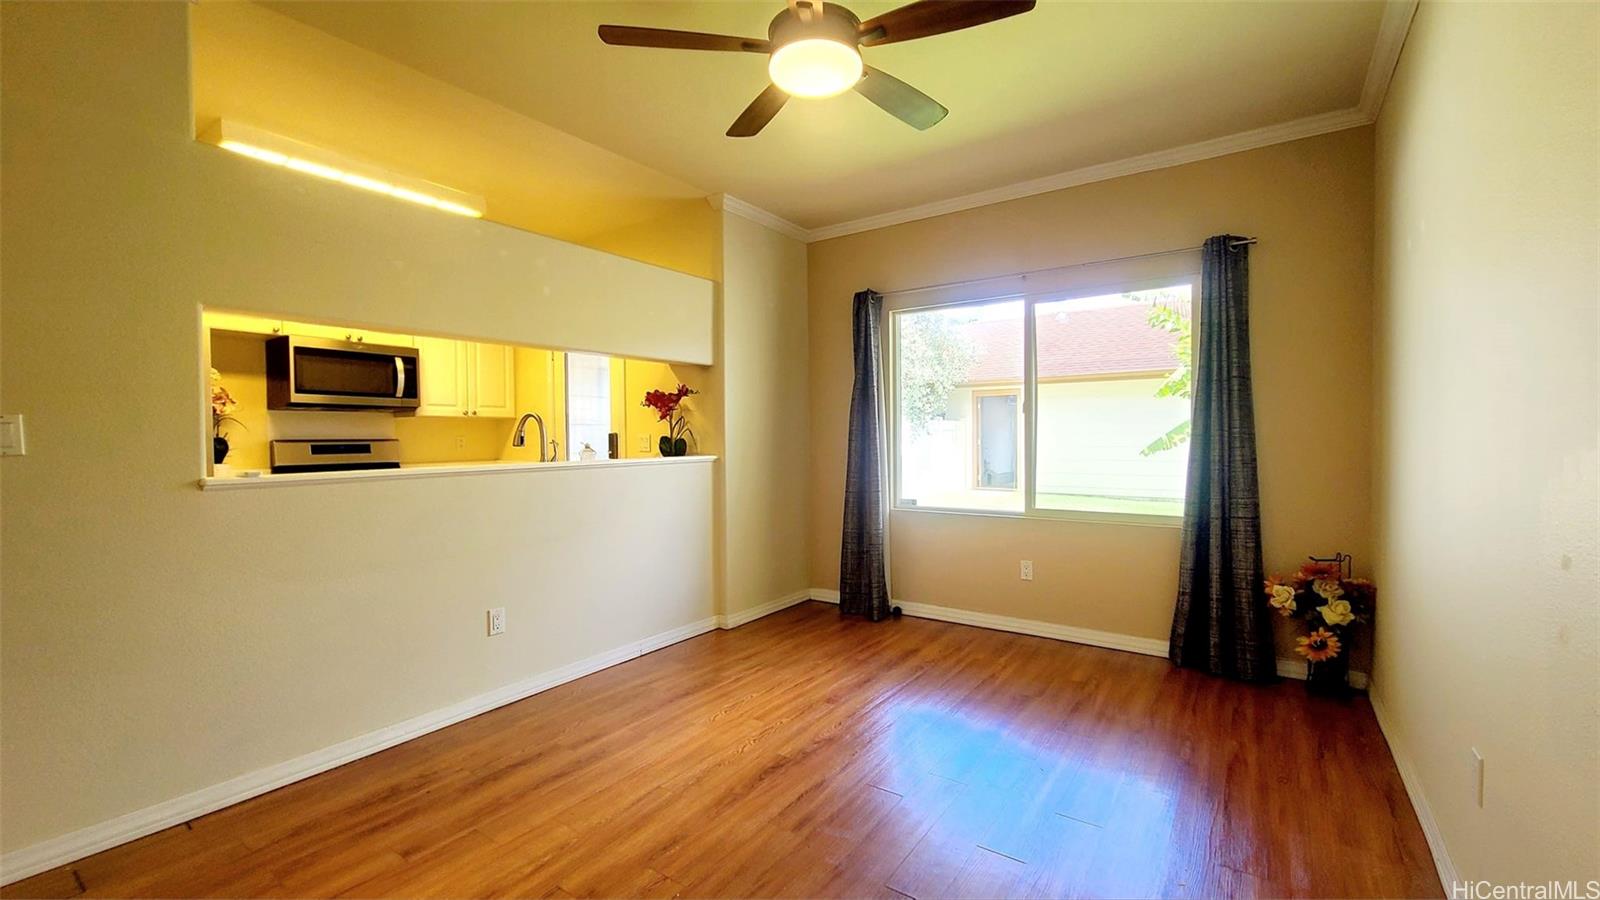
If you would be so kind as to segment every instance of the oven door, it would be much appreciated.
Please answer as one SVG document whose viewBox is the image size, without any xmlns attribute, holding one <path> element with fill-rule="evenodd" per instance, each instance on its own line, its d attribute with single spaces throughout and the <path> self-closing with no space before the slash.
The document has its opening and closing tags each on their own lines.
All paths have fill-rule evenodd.
<svg viewBox="0 0 1600 900">
<path fill-rule="evenodd" d="M 268 406 L 272 409 L 316 408 L 327 409 L 415 409 L 419 404 L 419 378 L 418 355 L 414 348 L 380 346 L 290 335 L 268 341 Z"/>
</svg>

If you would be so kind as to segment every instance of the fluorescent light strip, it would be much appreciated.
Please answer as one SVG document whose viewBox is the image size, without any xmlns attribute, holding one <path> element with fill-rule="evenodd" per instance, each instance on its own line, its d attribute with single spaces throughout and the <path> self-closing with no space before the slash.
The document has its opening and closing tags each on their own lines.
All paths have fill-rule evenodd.
<svg viewBox="0 0 1600 900">
<path fill-rule="evenodd" d="M 483 217 L 483 210 L 407 187 L 309 159 L 281 152 L 230 137 L 225 137 L 217 142 L 221 148 L 262 162 L 283 167 L 294 171 L 454 214 L 476 218 Z M 223 125 L 224 129 L 237 131 L 237 126 Z M 284 138 L 284 143 L 293 143 Z"/>
</svg>

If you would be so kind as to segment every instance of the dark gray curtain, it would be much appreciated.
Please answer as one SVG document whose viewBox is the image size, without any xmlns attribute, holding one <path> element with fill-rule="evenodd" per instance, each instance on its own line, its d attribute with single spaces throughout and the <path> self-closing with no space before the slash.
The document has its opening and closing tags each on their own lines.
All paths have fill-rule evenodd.
<svg viewBox="0 0 1600 900">
<path fill-rule="evenodd" d="M 849 422 L 840 577 L 840 612 L 845 615 L 860 615 L 877 622 L 889 616 L 891 609 L 887 590 L 884 539 L 885 500 L 882 479 L 882 401 L 880 384 L 882 296 L 870 290 L 854 294 L 853 312 L 854 375 Z"/>
<path fill-rule="evenodd" d="M 1247 681 L 1275 679 L 1275 657 L 1270 620 L 1262 592 L 1263 577 L 1248 324 L 1248 246 L 1231 234 L 1209 238 L 1204 245 L 1200 303 L 1194 341 L 1193 414 L 1178 593 L 1168 656 L 1174 664 Z"/>
</svg>

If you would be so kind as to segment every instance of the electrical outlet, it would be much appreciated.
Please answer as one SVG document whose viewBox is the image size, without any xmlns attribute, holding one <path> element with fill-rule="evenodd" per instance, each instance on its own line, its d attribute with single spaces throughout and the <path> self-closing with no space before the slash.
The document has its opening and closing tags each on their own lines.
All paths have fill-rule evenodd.
<svg viewBox="0 0 1600 900">
<path fill-rule="evenodd" d="M 649 453 L 651 449 L 651 443 L 649 434 L 638 436 L 637 447 L 638 452 L 643 453 Z"/>
<path fill-rule="evenodd" d="M 493 608 L 488 611 L 488 635 L 493 636 L 503 634 L 506 629 L 506 612 L 505 608 Z"/>
<path fill-rule="evenodd" d="M 0 456 L 21 456 L 26 454 L 24 426 L 22 414 L 0 416 Z"/>
<path fill-rule="evenodd" d="M 1026 581 L 1032 581 L 1034 576 L 1033 563 L 1031 560 L 1022 560 L 1020 564 L 1020 579 Z"/>
<path fill-rule="evenodd" d="M 464 450 L 466 446 L 465 435 L 457 435 L 454 440 L 455 449 L 460 450 Z"/>
<path fill-rule="evenodd" d="M 1470 748 L 1474 763 L 1476 803 L 1479 808 L 1483 808 L 1485 800 L 1485 760 L 1481 753 L 1475 748 Z"/>
</svg>

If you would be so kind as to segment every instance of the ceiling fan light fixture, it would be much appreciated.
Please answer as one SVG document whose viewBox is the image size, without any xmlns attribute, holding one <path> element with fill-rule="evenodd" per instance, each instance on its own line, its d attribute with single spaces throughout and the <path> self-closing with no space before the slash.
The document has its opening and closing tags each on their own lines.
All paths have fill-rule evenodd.
<svg viewBox="0 0 1600 900">
<path fill-rule="evenodd" d="M 863 72 L 862 58 L 856 48 L 829 38 L 812 37 L 795 40 L 779 47 L 772 53 L 769 63 L 769 72 L 772 82 L 789 95 L 808 98 L 822 98 L 834 96 L 849 90 L 861 79 Z"/>
<path fill-rule="evenodd" d="M 1038 0 L 916 0 L 865 21 L 835 0 L 792 0 L 769 22 L 767 40 L 708 33 L 610 24 L 598 26 L 600 40 L 612 45 L 709 51 L 768 53 L 770 84 L 746 107 L 725 133 L 730 138 L 750 138 L 761 132 L 791 97 L 826 98 L 853 89 L 879 108 L 920 131 L 940 123 L 950 111 L 924 93 L 881 70 L 864 64 L 858 47 L 901 42 L 962 30 L 1031 11 Z"/>
</svg>

